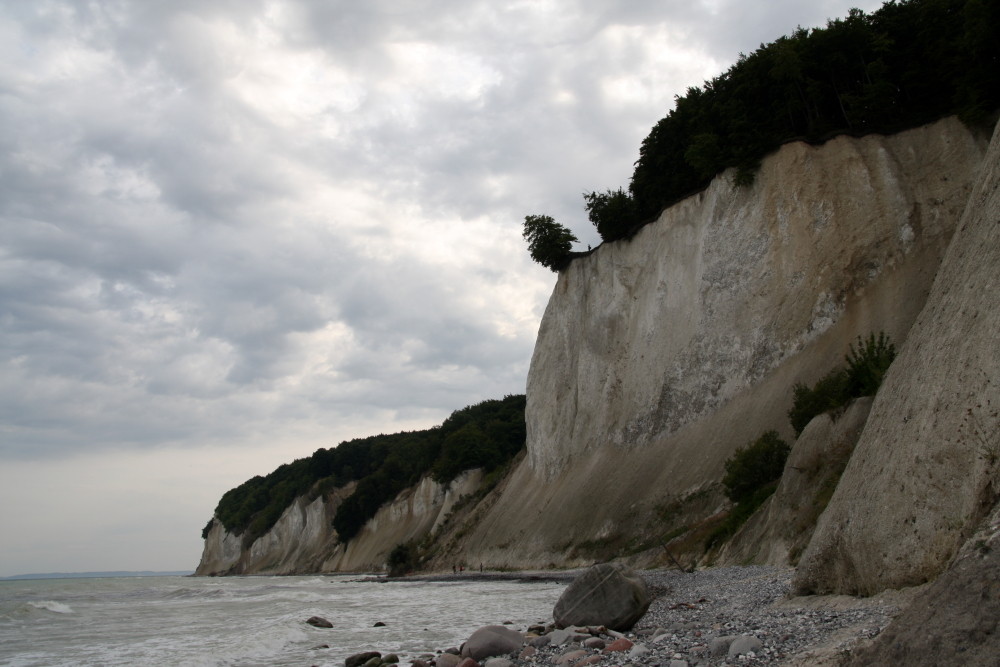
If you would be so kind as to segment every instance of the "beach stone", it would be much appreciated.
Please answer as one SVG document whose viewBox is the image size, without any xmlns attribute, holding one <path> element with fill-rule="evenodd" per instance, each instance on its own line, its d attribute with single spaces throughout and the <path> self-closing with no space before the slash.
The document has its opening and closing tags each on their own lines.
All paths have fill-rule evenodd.
<svg viewBox="0 0 1000 667">
<path fill-rule="evenodd" d="M 395 654 L 389 654 L 381 658 L 383 664 L 395 664 L 399 662 L 399 657 Z"/>
<path fill-rule="evenodd" d="M 605 654 L 616 652 L 620 652 L 629 651 L 634 646 L 633 642 L 626 638 L 620 638 L 607 645 L 605 649 L 601 652 Z"/>
<path fill-rule="evenodd" d="M 530 658 L 534 656 L 538 653 L 538 649 L 533 646 L 529 645 L 522 650 L 518 656 L 519 660 L 525 660 Z"/>
<path fill-rule="evenodd" d="M 543 635 L 541 636 L 532 638 L 528 640 L 528 644 L 533 647 L 538 648 L 542 648 L 549 645 L 551 643 L 553 643 L 551 635 Z"/>
<path fill-rule="evenodd" d="M 720 636 L 720 637 L 713 638 L 709 644 L 709 650 L 713 658 L 714 657 L 721 657 L 727 655 L 730 647 L 737 637 L 733 636 Z"/>
<path fill-rule="evenodd" d="M 551 645 L 562 645 L 571 642 L 583 641 L 591 636 L 589 632 L 583 631 L 579 628 L 573 626 L 566 628 L 554 630 L 546 636 L 550 638 Z"/>
<path fill-rule="evenodd" d="M 333 624 L 326 619 L 318 616 L 313 616 L 306 620 L 306 623 L 315 627 L 322 628 L 332 628 Z"/>
<path fill-rule="evenodd" d="M 586 639 L 583 643 L 584 647 L 590 649 L 594 649 L 599 650 L 605 648 L 606 642 L 602 639 L 598 637 L 593 637 Z"/>
<path fill-rule="evenodd" d="M 495 657 L 486 661 L 484 667 L 513 667 L 513 662 L 507 658 Z"/>
<path fill-rule="evenodd" d="M 474 659 L 470 657 L 466 657 L 459 663 L 459 667 L 480 667 L 479 663 Z"/>
<path fill-rule="evenodd" d="M 565 665 L 576 661 L 589 655 L 586 650 L 578 649 L 577 650 L 573 650 L 553 658 L 552 662 L 556 665 Z"/>
<path fill-rule="evenodd" d="M 578 661 L 574 663 L 572 667 L 584 667 L 601 662 L 603 656 L 597 655 L 593 655 Z"/>
<path fill-rule="evenodd" d="M 728 649 L 727 656 L 730 658 L 749 653 L 759 651 L 763 646 L 762 642 L 754 636 L 739 636 L 734 639 Z"/>
<path fill-rule="evenodd" d="M 435 662 L 436 667 L 457 667 L 461 660 L 460 656 L 446 652 L 436 657 Z"/>
<path fill-rule="evenodd" d="M 631 568 L 621 563 L 602 563 L 589 568 L 576 578 L 561 595 L 554 608 L 553 615 L 557 627 L 562 628 L 577 625 L 603 625 L 612 630 L 629 631 L 648 609 L 651 599 L 644 580 Z"/>
<path fill-rule="evenodd" d="M 373 658 L 381 658 L 381 653 L 377 652 L 365 652 L 353 655 L 345 659 L 345 667 L 359 667 L 365 664 Z"/>
<path fill-rule="evenodd" d="M 411 667 L 431 667 L 429 662 L 421 659 L 415 659 L 410 662 Z"/>
<path fill-rule="evenodd" d="M 386 627 L 386 625 L 384 622 L 378 621 L 372 626 L 375 627 Z"/>
<path fill-rule="evenodd" d="M 629 658 L 640 658 L 644 656 L 650 652 L 650 649 L 644 645 L 640 644 L 635 644 L 629 652 Z"/>
<path fill-rule="evenodd" d="M 381 667 L 382 663 L 382 659 L 379 657 L 373 657 L 364 663 L 362 667 Z"/>
<path fill-rule="evenodd" d="M 689 667 L 688 661 L 684 660 L 680 660 L 674 659 L 669 662 L 669 667 Z"/>
<path fill-rule="evenodd" d="M 461 653 L 462 657 L 480 660 L 488 657 L 509 655 L 520 651 L 524 643 L 524 634 L 501 625 L 491 625 L 476 630 L 463 645 Z"/>
</svg>

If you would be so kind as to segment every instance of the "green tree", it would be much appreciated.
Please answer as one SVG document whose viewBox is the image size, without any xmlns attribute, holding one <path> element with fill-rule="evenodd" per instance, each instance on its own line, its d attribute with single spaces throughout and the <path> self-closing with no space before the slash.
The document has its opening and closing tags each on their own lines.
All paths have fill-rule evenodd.
<svg viewBox="0 0 1000 667">
<path fill-rule="evenodd" d="M 604 241 L 612 241 L 626 236 L 636 222 L 636 208 L 631 196 L 620 188 L 616 191 L 608 190 L 604 193 L 593 192 L 584 194 L 585 207 L 588 213 L 588 218 L 593 224 Z"/>
<path fill-rule="evenodd" d="M 523 225 L 523 237 L 528 243 L 530 255 L 534 261 L 554 271 L 559 271 L 568 265 L 573 242 L 578 242 L 577 237 L 566 227 L 556 222 L 551 216 L 543 215 L 527 215 Z"/>
</svg>

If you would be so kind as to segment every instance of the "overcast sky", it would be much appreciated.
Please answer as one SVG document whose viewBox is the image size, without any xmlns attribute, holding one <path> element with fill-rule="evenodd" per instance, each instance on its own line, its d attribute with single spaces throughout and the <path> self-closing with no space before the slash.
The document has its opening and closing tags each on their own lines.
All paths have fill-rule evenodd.
<svg viewBox="0 0 1000 667">
<path fill-rule="evenodd" d="M 535 334 L 556 275 L 530 262 L 520 231 L 525 214 L 547 213 L 576 231 L 583 248 L 598 241 L 582 210 L 582 192 L 626 186 L 642 139 L 682 92 L 725 70 L 738 56 L 801 26 L 817 26 L 857 5 L 869 11 L 881 3 L 844 0 L 287 0 L 0 0 L 0 576 L 29 572 L 194 569 L 201 553 L 200 533 L 222 493 L 256 474 L 350 438 L 431 426 L 465 405 L 523 391 Z"/>
</svg>

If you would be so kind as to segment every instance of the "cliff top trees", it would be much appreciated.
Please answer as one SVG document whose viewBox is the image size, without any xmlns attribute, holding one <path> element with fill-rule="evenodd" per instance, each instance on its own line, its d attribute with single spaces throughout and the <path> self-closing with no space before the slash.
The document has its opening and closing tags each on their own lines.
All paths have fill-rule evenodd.
<svg viewBox="0 0 1000 667">
<path fill-rule="evenodd" d="M 529 243 L 529 253 L 534 261 L 554 271 L 560 271 L 568 262 L 572 247 L 572 243 L 578 241 L 577 237 L 567 228 L 556 222 L 551 216 L 543 215 L 529 215 L 525 218 L 522 236 Z"/>
<path fill-rule="evenodd" d="M 729 70 L 675 98 L 674 107 L 654 125 L 642 143 L 628 189 L 584 194 L 587 213 L 605 242 L 622 238 L 658 216 L 666 206 L 707 186 L 713 177 L 727 168 L 736 168 L 736 185 L 750 185 L 760 160 L 788 140 L 821 143 L 839 134 L 894 133 L 954 114 L 971 123 L 993 123 L 1000 104 L 1000 2 L 993 0 L 890 0 L 872 14 L 853 8 L 844 19 L 830 20 L 824 28 L 801 29 L 741 56 Z"/>
</svg>

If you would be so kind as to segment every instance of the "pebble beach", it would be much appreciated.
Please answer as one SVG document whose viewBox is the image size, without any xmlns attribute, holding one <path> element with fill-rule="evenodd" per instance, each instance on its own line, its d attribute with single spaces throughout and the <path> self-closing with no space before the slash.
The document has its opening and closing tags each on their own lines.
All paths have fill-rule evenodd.
<svg viewBox="0 0 1000 667">
<path fill-rule="evenodd" d="M 539 624 L 530 628 L 511 628 L 530 632 L 527 644 L 519 654 L 486 660 L 485 667 L 567 667 L 645 665 L 664 667 L 683 667 L 729 665 L 837 665 L 853 650 L 877 637 L 917 591 L 889 592 L 869 599 L 844 596 L 790 596 L 793 569 L 758 566 L 713 568 L 689 573 L 676 570 L 651 570 L 641 572 L 654 598 L 647 612 L 630 632 L 618 633 L 602 628 L 581 628 L 570 632 L 554 630 L 550 619 L 539 619 Z M 441 667 L 453 667 L 461 661 L 455 655 L 423 656 L 419 663 Z"/>
</svg>

